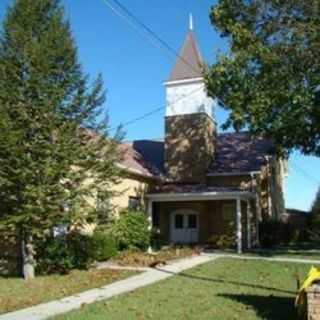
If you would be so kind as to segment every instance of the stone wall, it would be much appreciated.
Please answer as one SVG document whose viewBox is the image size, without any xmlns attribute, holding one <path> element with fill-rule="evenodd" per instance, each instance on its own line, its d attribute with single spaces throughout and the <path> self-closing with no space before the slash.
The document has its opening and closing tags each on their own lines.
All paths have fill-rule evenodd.
<svg viewBox="0 0 320 320">
<path fill-rule="evenodd" d="M 310 320 L 320 320 L 320 284 L 315 284 L 308 289 L 307 290 L 307 301 L 308 307 L 307 305 L 308 315 L 307 319 Z"/>
</svg>

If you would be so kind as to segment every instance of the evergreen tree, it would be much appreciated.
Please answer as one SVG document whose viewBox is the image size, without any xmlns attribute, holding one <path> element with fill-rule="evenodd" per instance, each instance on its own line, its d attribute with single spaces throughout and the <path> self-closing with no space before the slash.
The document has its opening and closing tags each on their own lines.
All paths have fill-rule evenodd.
<svg viewBox="0 0 320 320">
<path fill-rule="evenodd" d="M 211 96 L 219 98 L 223 106 L 231 112 L 225 127 L 232 126 L 236 129 L 247 128 L 253 133 L 258 135 L 262 134 L 272 138 L 280 150 L 289 152 L 293 149 L 297 149 L 306 154 L 320 155 L 320 58 L 319 54 L 320 34 L 320 0 L 219 0 L 212 8 L 210 15 L 212 23 L 222 36 L 228 39 L 230 46 L 230 54 L 219 56 L 217 62 L 211 66 L 207 73 L 207 87 Z"/>
<path fill-rule="evenodd" d="M 88 200 L 96 198 L 96 194 L 110 196 L 110 186 L 117 181 L 119 174 L 116 164 L 119 155 L 117 151 L 118 137 L 108 137 L 107 118 L 103 116 L 104 93 L 101 77 L 90 84 L 78 61 L 76 46 L 59 0 L 16 0 L 8 10 L 0 37 L 0 228 L 2 232 L 14 232 L 21 243 L 23 258 L 23 273 L 26 278 L 33 278 L 35 264 L 33 239 L 44 237 L 55 226 L 84 221 L 93 221 L 96 216 L 95 206 Z"/>
</svg>

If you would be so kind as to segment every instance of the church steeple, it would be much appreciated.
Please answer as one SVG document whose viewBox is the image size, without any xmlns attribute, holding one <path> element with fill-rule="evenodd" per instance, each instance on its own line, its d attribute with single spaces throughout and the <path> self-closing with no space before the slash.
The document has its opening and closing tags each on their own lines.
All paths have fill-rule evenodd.
<svg viewBox="0 0 320 320">
<path fill-rule="evenodd" d="M 203 60 L 200 51 L 198 47 L 197 41 L 193 31 L 193 19 L 190 13 L 189 22 L 189 30 L 186 37 L 178 58 L 167 82 L 182 80 L 187 79 L 192 79 L 202 77 L 202 70 Z"/>
<path fill-rule="evenodd" d="M 168 80 L 165 84 L 166 88 L 166 100 L 167 102 L 165 124 L 165 167 L 167 175 L 172 181 L 182 183 L 205 183 L 206 179 L 206 172 L 214 156 L 215 148 L 216 130 L 213 118 L 213 100 L 207 95 L 202 70 L 203 61 L 197 43 L 193 30 L 193 20 L 190 14 L 189 21 L 189 29 L 182 49 Z"/>
</svg>

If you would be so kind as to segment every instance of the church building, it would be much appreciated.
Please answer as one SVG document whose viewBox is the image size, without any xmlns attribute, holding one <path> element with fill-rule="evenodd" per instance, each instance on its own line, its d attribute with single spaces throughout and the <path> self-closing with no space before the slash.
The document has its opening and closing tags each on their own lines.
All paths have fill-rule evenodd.
<svg viewBox="0 0 320 320">
<path fill-rule="evenodd" d="M 240 254 L 243 249 L 258 245 L 259 222 L 269 219 L 278 219 L 284 211 L 283 185 L 286 172 L 285 162 L 276 156 L 272 142 L 260 137 L 252 137 L 249 132 L 229 133 L 219 133 L 214 114 L 215 101 L 208 97 L 202 73 L 203 62 L 196 38 L 191 26 L 176 63 L 165 85 L 166 95 L 166 111 L 164 120 L 165 136 L 163 140 L 140 140 L 122 144 L 123 159 L 119 165 L 126 171 L 126 178 L 115 188 L 125 191 L 113 200 L 113 204 L 117 210 L 139 206 L 144 207 L 151 224 L 162 243 L 173 244 L 203 244 L 212 243 L 226 235 L 234 238 L 234 244 Z"/>
</svg>

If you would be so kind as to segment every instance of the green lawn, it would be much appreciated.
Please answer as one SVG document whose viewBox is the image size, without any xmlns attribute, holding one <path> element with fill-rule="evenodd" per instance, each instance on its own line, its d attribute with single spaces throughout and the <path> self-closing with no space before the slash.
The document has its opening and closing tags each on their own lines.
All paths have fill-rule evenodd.
<svg viewBox="0 0 320 320">
<path fill-rule="evenodd" d="M 295 319 L 294 299 L 296 294 L 296 273 L 303 279 L 311 265 L 288 263 L 278 263 L 266 261 L 253 261 L 228 258 L 222 258 L 212 262 L 198 267 L 148 287 L 137 290 L 132 293 L 120 296 L 107 301 L 85 306 L 82 309 L 54 319 L 59 320 L 98 320 L 102 319 L 123 320 L 164 319 L 168 320 L 175 319 L 206 320 L 265 319 L 282 320 Z"/>
<path fill-rule="evenodd" d="M 67 275 L 55 275 L 38 277 L 32 281 L 26 281 L 20 278 L 8 277 L 9 278 L 0 277 L 0 314 L 19 309 L 67 296 L 87 290 L 105 285 L 112 282 L 119 280 L 134 274 L 133 272 L 105 270 L 91 270 L 89 271 L 74 271 Z"/>
</svg>

